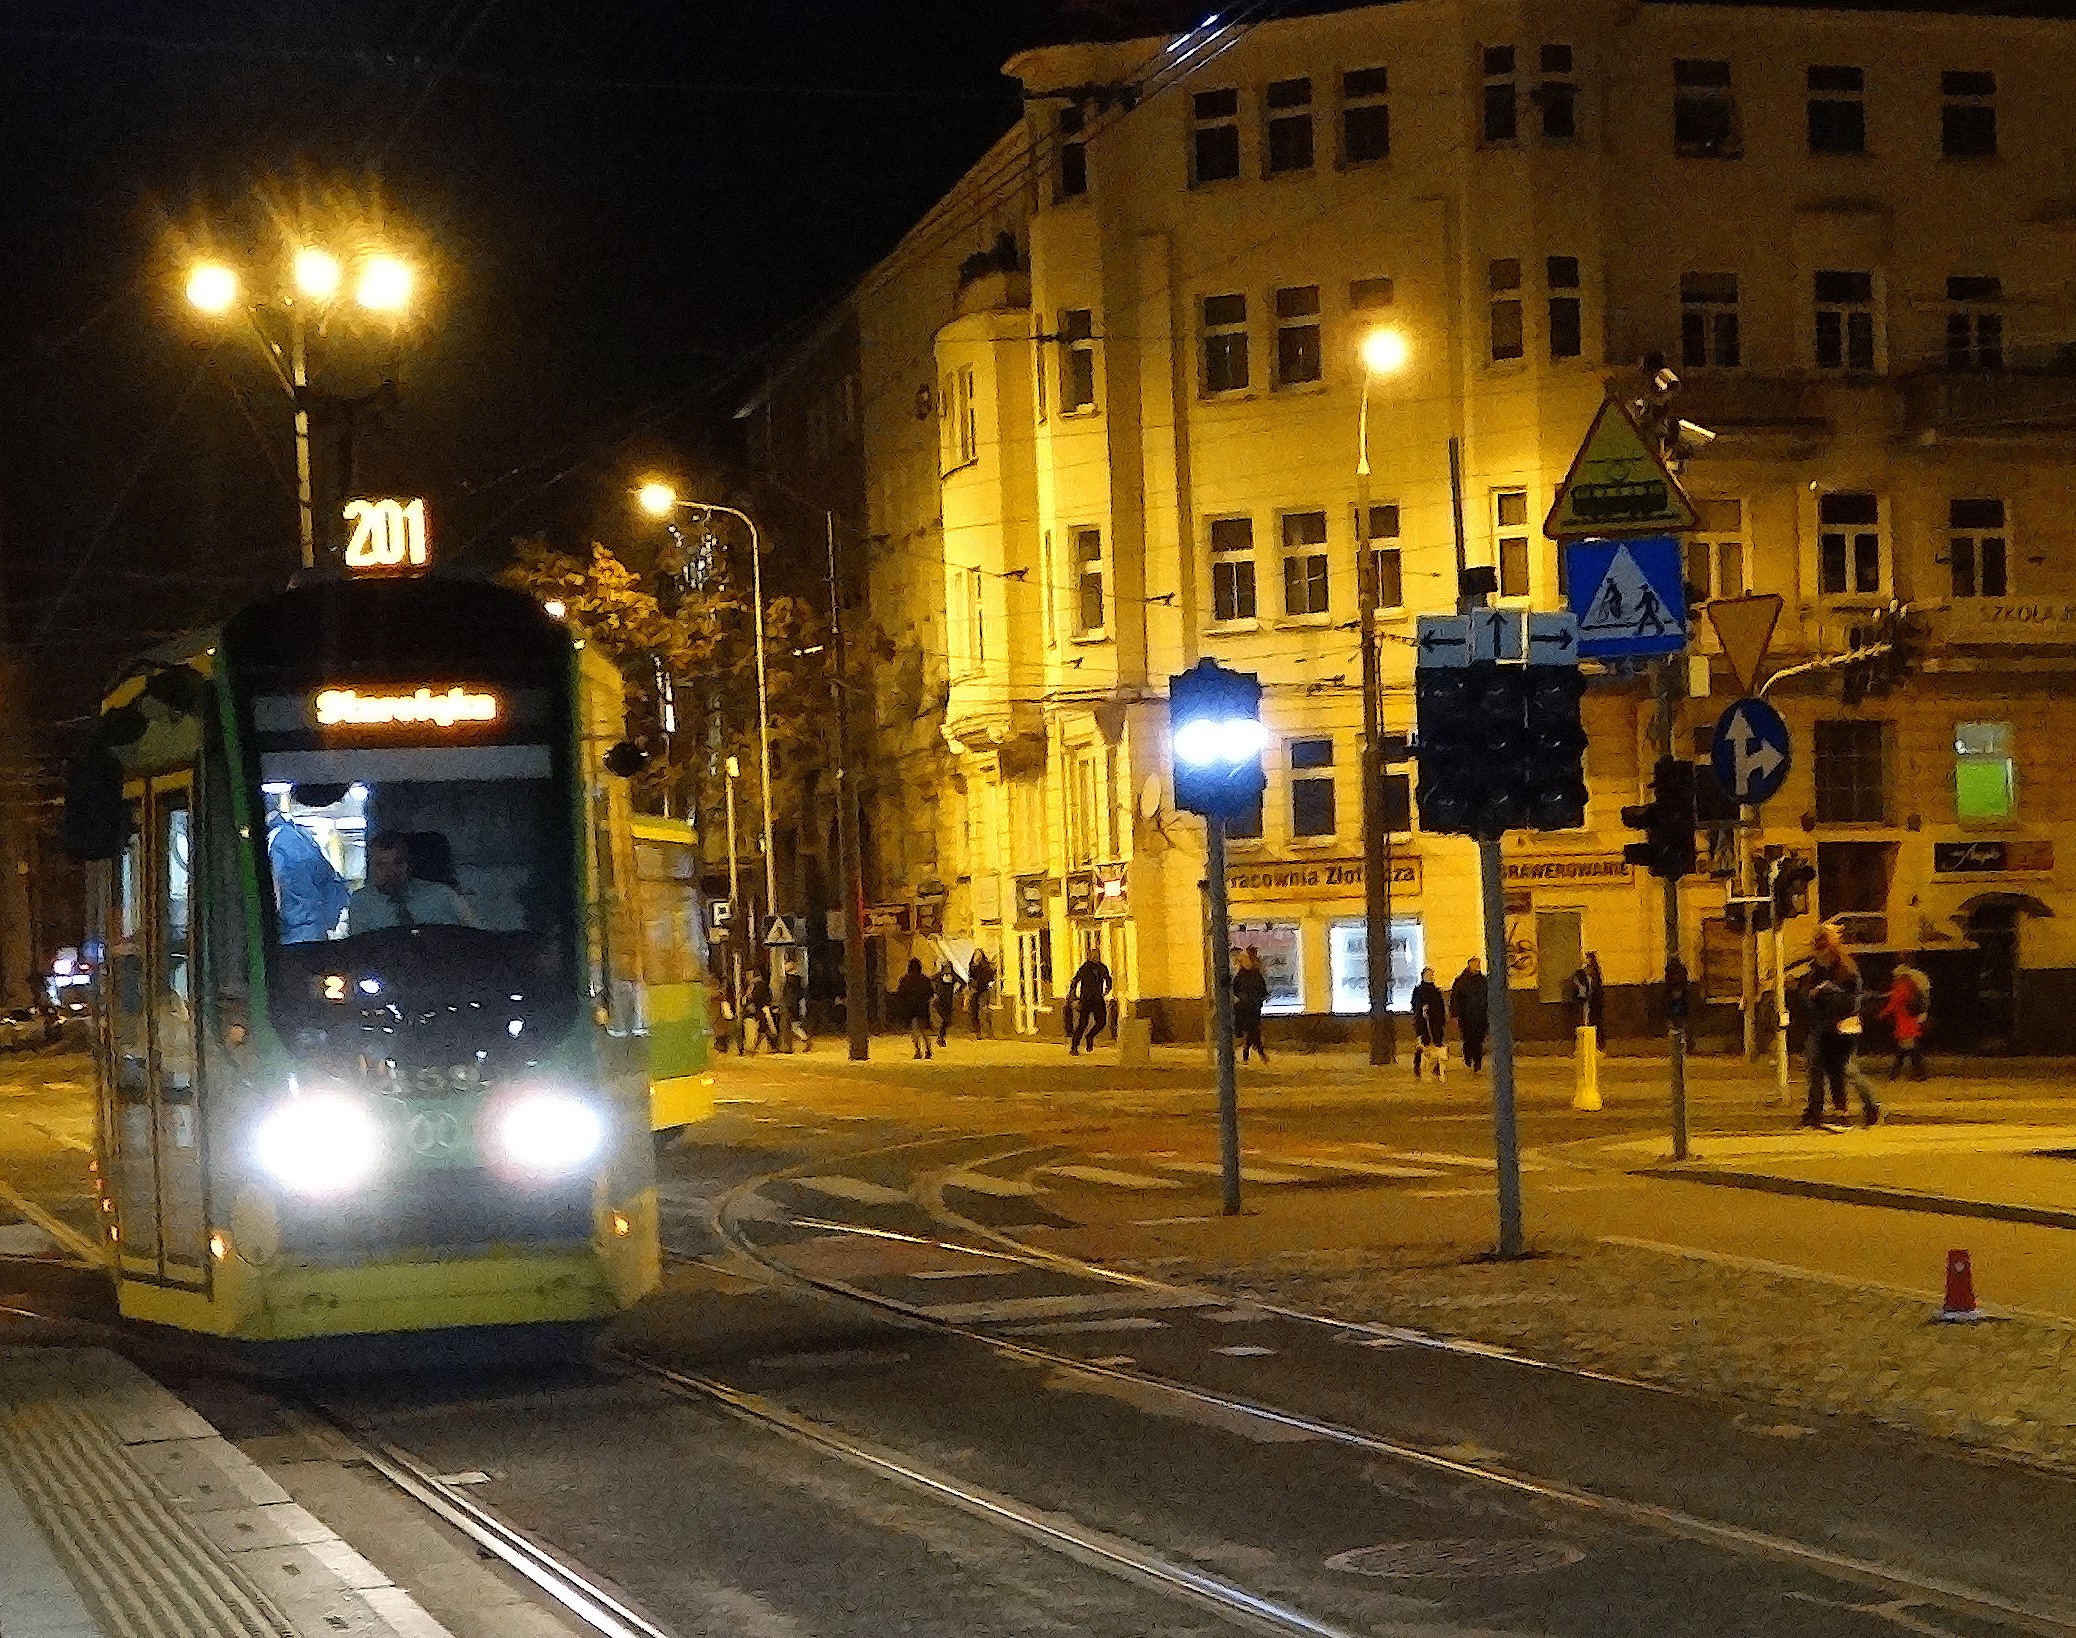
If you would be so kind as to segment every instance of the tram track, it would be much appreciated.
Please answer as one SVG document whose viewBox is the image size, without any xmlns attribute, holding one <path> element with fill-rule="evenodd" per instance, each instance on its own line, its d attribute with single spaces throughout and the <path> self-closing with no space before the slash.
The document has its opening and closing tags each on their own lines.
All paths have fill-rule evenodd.
<svg viewBox="0 0 2076 1638">
<path fill-rule="evenodd" d="M 1083 1357 L 935 1314 L 930 1310 L 832 1275 L 805 1273 L 750 1239 L 745 1224 L 774 1221 L 771 1213 L 745 1209 L 769 1187 L 809 1173 L 889 1158 L 943 1139 L 867 1148 L 791 1166 L 740 1182 L 713 1201 L 706 1226 L 717 1243 L 785 1286 L 847 1300 L 904 1323 L 975 1343 L 1003 1357 L 1168 1396 L 1201 1410 L 1246 1419 L 1447 1479 L 1746 1557 L 1792 1566 L 2008 1630 L 2061 1638 L 2076 1633 L 2076 1616 L 1948 1578 L 1925 1574 L 1770 1532 L 1588 1489 L 1552 1477 L 1515 1471 L 1484 1459 L 1473 1461 L 1331 1420 L 1282 1409 L 1242 1395 L 1218 1392 L 1139 1367 Z M 894 1241 L 962 1256 L 1000 1259 L 1166 1298 L 1231 1302 L 1230 1294 L 1207 1292 L 1031 1246 L 950 1211 L 942 1199 L 942 1172 L 930 1172 L 911 1188 L 918 1208 L 962 1238 L 909 1234 L 826 1216 L 789 1215 L 779 1219 L 824 1234 Z M 1247 1306 L 1341 1334 L 1476 1356 L 1542 1372 L 1670 1395 L 1678 1391 L 1404 1328 L 1368 1325 L 1247 1298 Z M 963 1161 L 961 1169 L 997 1164 L 1033 1151 L 1018 1149 Z M 666 1256 L 679 1263 L 708 1262 L 666 1246 Z"/>
</svg>

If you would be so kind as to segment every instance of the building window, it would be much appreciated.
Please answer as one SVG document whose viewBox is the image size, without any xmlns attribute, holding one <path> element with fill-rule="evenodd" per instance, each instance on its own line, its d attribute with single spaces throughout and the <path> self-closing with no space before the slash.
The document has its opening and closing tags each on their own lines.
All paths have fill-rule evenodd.
<svg viewBox="0 0 2076 1638">
<path fill-rule="evenodd" d="M 1689 367 L 1735 368 L 1741 363 L 1737 276 L 1733 273 L 1686 273 L 1681 275 L 1681 313 L 1682 365 Z"/>
<path fill-rule="evenodd" d="M 1375 604 L 1381 610 L 1399 609 L 1404 605 L 1399 510 L 1397 504 L 1376 504 L 1369 508 L 1365 537 L 1369 545 Z"/>
<path fill-rule="evenodd" d="M 941 385 L 940 408 L 940 471 L 945 475 L 977 461 L 977 412 L 975 402 L 973 368 L 968 366 L 946 372 Z"/>
<path fill-rule="evenodd" d="M 1390 145 L 1389 113 L 1387 100 L 1388 76 L 1384 67 L 1347 71 L 1342 76 L 1342 156 L 1344 164 L 1368 163 L 1388 157 Z"/>
<path fill-rule="evenodd" d="M 1203 388 L 1206 395 L 1242 390 L 1249 386 L 1249 358 L 1246 297 L 1241 293 L 1204 297 L 1201 304 L 1202 324 Z"/>
<path fill-rule="evenodd" d="M 1322 511 L 1284 513 L 1281 519 L 1284 580 L 1284 613 L 1291 616 L 1315 615 L 1329 612 L 1329 598 L 1326 514 Z"/>
<path fill-rule="evenodd" d="M 1333 1012 L 1344 1015 L 1367 1014 L 1369 1003 L 1366 922 L 1347 918 L 1329 924 L 1329 967 Z M 1423 929 L 1418 917 L 1391 921 L 1391 979 L 1390 1010 L 1401 1013 L 1410 1011 L 1412 991 L 1425 964 Z"/>
<path fill-rule="evenodd" d="M 1814 274 L 1815 318 L 1814 335 L 1816 365 L 1822 369 L 1855 373 L 1871 373 L 1878 368 L 1878 336 L 1874 303 L 1873 275 L 1867 271 L 1823 270 Z"/>
<path fill-rule="evenodd" d="M 1518 131 L 1515 50 L 1511 45 L 1483 48 L 1483 141 L 1487 144 L 1511 143 L 1517 140 Z"/>
<path fill-rule="evenodd" d="M 1261 962 L 1268 992 L 1263 1011 L 1269 1014 L 1296 1014 L 1303 1011 L 1303 947 L 1302 924 L 1296 921 L 1236 922 L 1231 927 L 1233 947 L 1254 952 Z"/>
<path fill-rule="evenodd" d="M 1724 61 L 1678 59 L 1673 62 L 1675 151 L 1680 157 L 1741 158 L 1742 148 L 1738 111 L 1732 87 L 1730 64 Z"/>
<path fill-rule="evenodd" d="M 1357 313 L 1375 311 L 1392 306 L 1395 298 L 1394 282 L 1388 276 L 1352 280 L 1348 288 L 1350 309 Z"/>
<path fill-rule="evenodd" d="M 1065 310 L 1061 320 L 1061 339 L 1064 349 L 1061 389 L 1061 411 L 1066 414 L 1092 411 L 1096 404 L 1096 363 L 1091 310 Z"/>
<path fill-rule="evenodd" d="M 1994 73 L 1979 71 L 1946 71 L 1941 73 L 1942 111 L 1941 133 L 1943 154 L 1950 158 L 1992 158 L 1998 153 Z"/>
<path fill-rule="evenodd" d="M 1196 92 L 1192 100 L 1193 125 L 1192 140 L 1192 183 L 1198 185 L 1237 178 L 1241 175 L 1239 115 L 1239 93 L 1234 88 Z"/>
<path fill-rule="evenodd" d="M 1033 378 L 1035 419 L 1042 424 L 1048 419 L 1048 350 L 1042 333 L 1033 337 Z"/>
<path fill-rule="evenodd" d="M 1530 595 L 1530 585 L 1527 492 L 1523 488 L 1493 491 L 1496 553 L 1500 596 L 1524 598 Z"/>
<path fill-rule="evenodd" d="M 1846 945 L 1879 946 L 1888 942 L 1887 906 L 1895 873 L 1898 845 L 1890 842 L 1826 841 L 1817 843 L 1817 898 L 1825 920 L 1837 926 Z"/>
<path fill-rule="evenodd" d="M 1520 296 L 1521 272 L 1518 258 L 1493 259 L 1488 265 L 1488 280 L 1490 295 L 1490 355 L 1493 361 L 1519 360 L 1525 355 L 1522 308 Z"/>
<path fill-rule="evenodd" d="M 1319 292 L 1316 286 L 1279 288 L 1274 294 L 1276 325 L 1276 381 L 1279 386 L 1316 382 L 1321 378 L 1322 365 Z"/>
<path fill-rule="evenodd" d="M 1806 71 L 1808 148 L 1814 154 L 1857 155 L 1865 153 L 1864 74 L 1862 68 L 1847 66 L 1811 66 Z"/>
<path fill-rule="evenodd" d="M 1251 517 L 1213 519 L 1209 526 L 1209 540 L 1214 619 L 1221 623 L 1254 620 L 1257 616 L 1256 568 Z"/>
<path fill-rule="evenodd" d="M 985 592 L 983 571 L 977 568 L 961 569 L 967 668 L 969 674 L 982 671 L 986 663 L 985 619 Z"/>
<path fill-rule="evenodd" d="M 1546 275 L 1550 357 L 1554 360 L 1579 358 L 1582 353 L 1582 312 L 1579 264 L 1576 257 L 1553 256 L 1546 258 Z"/>
<path fill-rule="evenodd" d="M 1081 105 L 1071 104 L 1060 109 L 1056 126 L 1057 152 L 1056 197 L 1061 200 L 1085 195 L 1088 187 L 1087 156 L 1085 138 L 1086 113 Z"/>
<path fill-rule="evenodd" d="M 1053 534 L 1050 529 L 1042 533 L 1040 559 L 1044 641 L 1048 649 L 1056 648 L 1058 635 L 1057 576 L 1053 553 Z"/>
<path fill-rule="evenodd" d="M 1539 51 L 1540 78 L 1533 96 L 1541 110 L 1541 134 L 1546 141 L 1567 142 L 1574 140 L 1577 134 L 1576 119 L 1577 87 L 1573 77 L 1573 50 L 1568 44 L 1543 44 Z"/>
<path fill-rule="evenodd" d="M 2007 823 L 2016 817 L 2016 774 L 2012 724 L 1992 722 L 1965 722 L 1956 724 L 1954 736 L 1956 815 L 1961 823 Z"/>
<path fill-rule="evenodd" d="M 1741 501 L 1736 499 L 1695 499 L 1693 503 L 1697 516 L 1697 531 L 1685 538 L 1685 577 L 1691 602 L 1744 596 L 1746 555 Z"/>
<path fill-rule="evenodd" d="M 1081 638 L 1096 638 L 1104 635 L 1107 627 L 1106 584 L 1106 565 L 1101 530 L 1093 528 L 1077 528 L 1072 533 L 1074 573 L 1074 636 Z"/>
<path fill-rule="evenodd" d="M 1289 746 L 1291 833 L 1294 838 L 1332 837 L 1336 832 L 1335 787 L 1333 772 L 1333 740 L 1329 737 L 1291 740 Z"/>
<path fill-rule="evenodd" d="M 1950 501 L 1949 561 L 1952 595 L 1957 598 L 2010 596 L 2008 538 L 2005 531 L 2006 503 L 1996 498 L 1955 498 Z"/>
<path fill-rule="evenodd" d="M 1880 824 L 1886 821 L 1885 778 L 1885 724 L 1876 720 L 1817 721 L 1814 743 L 1815 817 L 1819 824 Z"/>
<path fill-rule="evenodd" d="M 2001 307 L 2001 280 L 1993 276 L 1951 276 L 1945 281 L 1949 308 L 1946 319 L 1946 366 L 1956 370 L 1998 370 L 2004 367 L 2004 322 Z"/>
<path fill-rule="evenodd" d="M 1877 595 L 1881 589 L 1883 556 L 1879 498 L 1867 492 L 1830 492 L 1819 497 L 1819 592 L 1826 597 Z"/>
<path fill-rule="evenodd" d="M 1314 158 L 1314 135 L 1311 81 L 1306 77 L 1270 83 L 1265 92 L 1267 120 L 1267 172 L 1272 175 L 1312 169 Z"/>
</svg>

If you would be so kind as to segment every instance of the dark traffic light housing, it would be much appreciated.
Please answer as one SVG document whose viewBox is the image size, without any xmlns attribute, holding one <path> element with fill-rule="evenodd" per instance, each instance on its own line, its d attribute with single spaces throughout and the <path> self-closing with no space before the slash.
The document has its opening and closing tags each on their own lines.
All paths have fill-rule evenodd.
<svg viewBox="0 0 2076 1638">
<path fill-rule="evenodd" d="M 1624 845 L 1623 856 L 1627 863 L 1643 866 L 1661 879 L 1678 880 L 1696 870 L 1696 769 L 1691 762 L 1670 756 L 1657 759 L 1651 780 L 1652 800 L 1646 804 L 1625 806 L 1620 812 L 1623 825 L 1644 832 L 1645 840 Z"/>
<path fill-rule="evenodd" d="M 1575 665 L 1527 666 L 1483 663 L 1464 668 L 1418 668 L 1415 678 L 1419 755 L 1416 797 L 1423 831 L 1495 839 L 1512 829 L 1561 830 L 1583 826 L 1587 799 L 1582 760 L 1586 739 L 1579 713 L 1585 685 Z"/>
<path fill-rule="evenodd" d="M 1227 669 L 1206 658 L 1188 672 L 1171 676 L 1169 702 L 1171 757 L 1176 804 L 1185 811 L 1228 820 L 1247 814 L 1260 802 L 1266 785 L 1262 755 L 1267 736 L 1260 719 L 1262 688 L 1256 676 Z"/>
<path fill-rule="evenodd" d="M 1783 922 L 1809 912 L 1808 892 L 1817 875 L 1815 867 L 1800 856 L 1792 855 L 1779 862 L 1775 869 L 1772 886 L 1773 914 L 1776 921 Z"/>
</svg>

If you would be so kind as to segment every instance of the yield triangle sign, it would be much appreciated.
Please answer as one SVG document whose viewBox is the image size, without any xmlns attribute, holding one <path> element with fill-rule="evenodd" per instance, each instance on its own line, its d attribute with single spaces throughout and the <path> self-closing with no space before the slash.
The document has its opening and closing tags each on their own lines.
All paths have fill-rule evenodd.
<svg viewBox="0 0 2076 1638">
<path fill-rule="evenodd" d="M 1783 598 L 1778 594 L 1758 594 L 1712 601 L 1704 607 L 1741 692 L 1750 693 L 1757 682 L 1757 668 L 1763 661 L 1783 606 Z"/>
<path fill-rule="evenodd" d="M 1605 398 L 1578 451 L 1542 529 L 1552 539 L 1681 532 L 1696 528 L 1697 515 L 1659 453 L 1648 445 L 1627 405 L 1616 397 Z"/>
</svg>

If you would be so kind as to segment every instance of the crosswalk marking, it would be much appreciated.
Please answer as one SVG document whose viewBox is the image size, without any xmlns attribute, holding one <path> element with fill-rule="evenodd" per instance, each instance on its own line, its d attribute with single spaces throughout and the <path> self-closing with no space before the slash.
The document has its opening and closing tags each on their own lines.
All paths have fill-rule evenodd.
<svg viewBox="0 0 2076 1638">
<path fill-rule="evenodd" d="M 1037 1186 L 1027 1180 L 1002 1178 L 979 1172 L 958 1172 L 944 1178 L 944 1186 L 1002 1198 L 1029 1197 L 1037 1193 Z"/>
<path fill-rule="evenodd" d="M 1303 1174 L 1278 1170 L 1243 1166 L 1240 1173 L 1243 1180 L 1266 1185 L 1290 1184 L 1312 1181 Z M 1211 1176 L 1222 1175 L 1222 1166 L 1220 1162 L 1168 1160 L 1159 1163 L 1162 1169 Z"/>
<path fill-rule="evenodd" d="M 1432 1178 L 1443 1174 L 1433 1168 L 1308 1157 L 1303 1163 L 1316 1168 L 1372 1176 L 1406 1179 Z"/>
<path fill-rule="evenodd" d="M 1231 1357 L 1263 1357 L 1275 1355 L 1276 1350 L 1263 1346 L 1243 1344 L 1217 1347 L 1212 1352 Z"/>
<path fill-rule="evenodd" d="M 1021 1265 L 1007 1265 L 918 1270 L 906 1277 L 921 1280 L 942 1280 L 988 1278 L 1000 1278 L 1027 1272 Z"/>
<path fill-rule="evenodd" d="M 930 1318 L 950 1324 L 987 1324 L 1094 1316 L 1128 1309 L 1200 1307 L 1214 1304 L 1218 1299 L 1186 1292 L 1151 1289 L 1134 1289 L 943 1304 L 925 1309 Z"/>
<path fill-rule="evenodd" d="M 861 1179 L 840 1175 L 797 1177 L 789 1180 L 797 1186 L 820 1194 L 866 1204 L 882 1204 L 909 1203 L 908 1193 Z"/>
<path fill-rule="evenodd" d="M 1124 1172 L 1102 1167 L 1083 1165 L 1063 1165 L 1044 1168 L 1045 1174 L 1064 1177 L 1105 1186 L 1141 1190 L 1179 1189 L 1187 1186 L 1176 1179 L 1150 1176 L 1142 1173 Z"/>
<path fill-rule="evenodd" d="M 1007 1329 L 1007 1334 L 1018 1336 L 1064 1335 L 1073 1333 L 1139 1331 L 1166 1328 L 1166 1322 L 1142 1314 L 1107 1318 L 1079 1320 L 1062 1320 L 1014 1326 Z"/>
</svg>

